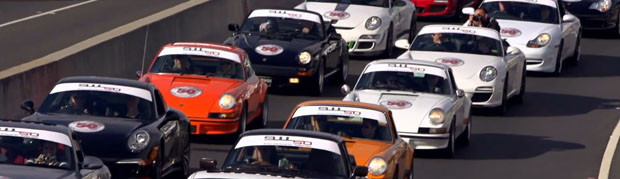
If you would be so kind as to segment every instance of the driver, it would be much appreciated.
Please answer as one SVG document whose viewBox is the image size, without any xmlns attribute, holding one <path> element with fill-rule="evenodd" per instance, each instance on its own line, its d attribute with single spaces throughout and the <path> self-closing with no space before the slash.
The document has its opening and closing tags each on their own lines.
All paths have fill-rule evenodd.
<svg viewBox="0 0 620 179">
<path fill-rule="evenodd" d="M 87 96 L 85 92 L 77 91 L 72 93 L 69 100 L 69 104 L 67 104 L 61 107 L 59 111 L 60 113 L 73 114 L 77 115 L 86 114 L 90 114 L 91 110 L 86 107 L 87 100 Z"/>
<path fill-rule="evenodd" d="M 273 154 L 273 151 L 269 149 L 271 148 L 265 147 L 254 147 L 254 150 L 252 154 L 252 158 L 256 160 L 252 162 L 249 164 L 256 165 L 264 165 L 273 166 L 275 165 L 271 163 Z"/>
<path fill-rule="evenodd" d="M 451 51 L 451 49 L 455 49 L 451 47 L 449 43 L 444 42 L 444 41 L 442 38 L 442 34 L 440 33 L 433 33 L 435 34 L 431 34 L 432 39 L 432 43 L 426 45 L 422 48 L 423 50 L 434 51 Z"/>
<path fill-rule="evenodd" d="M 265 33 L 274 33 L 278 32 L 278 28 L 277 24 L 275 20 L 270 19 L 265 22 L 261 23 L 259 27 L 259 31 Z"/>
<path fill-rule="evenodd" d="M 224 77 L 229 78 L 235 78 L 236 76 L 236 72 L 233 63 L 225 61 L 221 61 L 221 62 L 218 69 L 217 70 L 217 74 Z"/>
<path fill-rule="evenodd" d="M 367 119 L 363 119 L 361 130 L 362 137 L 368 139 L 378 139 L 376 131 L 378 126 L 378 122 L 377 120 Z"/>
<path fill-rule="evenodd" d="M 51 142 L 46 141 L 42 141 L 43 143 L 40 147 L 40 154 L 35 158 L 31 158 L 26 161 L 26 164 L 49 165 L 47 166 L 60 166 L 64 163 L 58 162 L 56 154 L 58 150 L 57 146 L 58 144 Z"/>
<path fill-rule="evenodd" d="M 379 88 L 394 89 L 403 89 L 405 88 L 399 81 L 398 77 L 394 75 L 390 75 L 384 80 L 378 80 L 375 86 L 375 87 Z"/>
</svg>

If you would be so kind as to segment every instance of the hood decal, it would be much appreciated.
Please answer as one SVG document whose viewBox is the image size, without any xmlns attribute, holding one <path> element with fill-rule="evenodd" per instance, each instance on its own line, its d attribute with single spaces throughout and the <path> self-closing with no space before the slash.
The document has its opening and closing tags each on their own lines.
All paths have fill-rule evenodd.
<svg viewBox="0 0 620 179">
<path fill-rule="evenodd" d="M 190 86 L 179 86 L 181 87 L 176 87 L 171 89 L 170 91 L 172 95 L 182 98 L 191 98 L 199 96 L 202 94 L 202 90 L 198 88 Z"/>
<path fill-rule="evenodd" d="M 408 108 L 412 106 L 412 103 L 409 102 L 404 100 L 383 100 L 379 102 L 380 105 L 390 109 L 404 109 Z"/>
<path fill-rule="evenodd" d="M 281 46 L 270 44 L 263 44 L 265 45 L 260 45 L 255 48 L 255 51 L 260 54 L 266 56 L 274 56 L 279 54 L 283 52 L 284 50 Z"/>
<path fill-rule="evenodd" d="M 507 37 L 517 37 L 521 35 L 523 33 L 519 30 L 514 28 L 502 28 L 500 34 L 502 35 L 500 36 Z"/>
<path fill-rule="evenodd" d="M 444 64 L 448 66 L 453 67 L 460 66 L 464 64 L 464 61 L 460 59 L 451 57 L 448 57 L 444 58 L 440 58 L 435 60 L 435 62 Z"/>
<path fill-rule="evenodd" d="M 331 23 L 333 24 L 337 23 L 338 20 L 348 19 L 350 16 L 350 14 L 344 11 L 348 8 L 350 4 L 348 3 L 338 3 L 334 11 L 329 11 L 323 14 L 323 16 L 327 17 L 327 18 L 332 20 Z"/>
<path fill-rule="evenodd" d="M 73 130 L 77 132 L 87 133 L 91 133 L 98 132 L 104 129 L 105 128 L 104 124 L 98 122 L 92 121 L 77 121 L 70 123 L 68 126 Z"/>
</svg>

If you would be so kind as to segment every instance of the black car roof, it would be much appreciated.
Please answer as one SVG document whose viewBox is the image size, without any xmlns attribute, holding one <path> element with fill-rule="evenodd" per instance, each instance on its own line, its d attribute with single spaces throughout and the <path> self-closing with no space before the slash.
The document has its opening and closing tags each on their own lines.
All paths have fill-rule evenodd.
<svg viewBox="0 0 620 179">
<path fill-rule="evenodd" d="M 151 91 L 155 89 L 156 89 L 154 85 L 145 82 L 134 80 L 118 78 L 107 77 L 89 76 L 77 76 L 73 77 L 65 77 L 58 81 L 58 84 L 63 83 L 81 82 L 96 83 L 100 83 L 117 85 L 133 87 L 140 88 Z"/>
<path fill-rule="evenodd" d="M 333 134 L 321 132 L 310 131 L 306 130 L 290 129 L 257 129 L 255 130 L 251 130 L 244 133 L 240 136 L 240 138 L 245 136 L 256 135 L 286 135 L 299 136 L 317 138 L 324 139 L 332 141 L 339 143 L 344 143 L 344 139 L 341 137 Z"/>
<path fill-rule="evenodd" d="M 70 136 L 71 132 L 71 131 L 68 127 L 60 125 L 44 123 L 40 122 L 28 121 L 26 121 L 8 120 L 0 119 L 0 126 L 5 127 L 12 127 L 21 128 L 32 129 L 50 131 L 66 134 L 66 135 Z"/>
</svg>

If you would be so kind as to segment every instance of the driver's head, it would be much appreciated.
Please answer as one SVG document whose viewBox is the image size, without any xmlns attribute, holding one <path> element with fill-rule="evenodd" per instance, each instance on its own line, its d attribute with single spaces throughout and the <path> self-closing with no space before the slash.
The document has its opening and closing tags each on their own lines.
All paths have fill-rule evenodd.
<svg viewBox="0 0 620 179">
<path fill-rule="evenodd" d="M 259 29 L 260 32 L 268 33 L 272 33 L 277 32 L 277 25 L 275 21 L 271 19 L 267 20 L 267 21 L 260 24 Z"/>
<path fill-rule="evenodd" d="M 481 53 L 482 52 L 484 54 L 488 54 L 490 52 L 490 48 L 488 42 L 485 40 L 480 40 L 478 44 L 478 47 Z"/>
<path fill-rule="evenodd" d="M 377 126 L 378 128 L 378 122 L 377 120 L 367 119 L 363 119 L 361 130 L 361 132 L 364 138 L 374 138 L 376 131 Z"/>
<path fill-rule="evenodd" d="M 327 122 L 328 124 L 327 116 L 313 116 L 311 122 L 312 127 L 314 131 L 318 131 L 323 132 L 327 131 Z"/>
<path fill-rule="evenodd" d="M 439 42 L 440 44 L 442 35 L 441 33 L 434 33 L 430 36 L 432 36 L 433 42 L 437 43 Z"/>
<path fill-rule="evenodd" d="M 77 92 L 72 93 L 70 100 L 71 103 L 76 107 L 83 107 L 85 105 L 86 101 L 86 95 L 85 93 L 80 91 L 75 91 Z"/>
<path fill-rule="evenodd" d="M 53 156 L 56 155 L 57 149 L 57 144 L 56 144 L 52 142 L 43 142 L 42 146 L 41 147 L 41 154 L 49 156 Z"/>
<path fill-rule="evenodd" d="M 541 11 L 540 10 L 541 15 L 540 19 L 542 20 L 546 20 L 548 19 L 550 15 L 550 11 L 549 8 L 546 8 L 544 7 L 540 9 Z"/>
</svg>

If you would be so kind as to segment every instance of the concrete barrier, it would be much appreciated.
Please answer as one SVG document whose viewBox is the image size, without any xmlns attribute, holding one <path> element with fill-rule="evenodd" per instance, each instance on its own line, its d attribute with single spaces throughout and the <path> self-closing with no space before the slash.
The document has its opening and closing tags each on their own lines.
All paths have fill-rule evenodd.
<svg viewBox="0 0 620 179">
<path fill-rule="evenodd" d="M 47 55 L 40 63 L 34 62 L 23 67 L 13 69 L 14 73 L 4 73 L 5 78 L 0 79 L 0 118 L 17 119 L 27 115 L 19 106 L 25 99 L 32 99 L 38 107 L 44 98 L 59 79 L 69 76 L 87 75 L 116 77 L 136 79 L 135 72 L 148 66 L 160 47 L 165 44 L 179 41 L 218 42 L 223 42 L 230 34 L 227 29 L 227 24 L 232 23 L 241 24 L 249 11 L 259 8 L 279 8 L 286 9 L 298 4 L 304 0 L 212 0 L 191 7 L 180 12 L 176 12 L 152 22 L 137 26 L 127 26 L 125 31 L 119 31 L 107 37 L 103 36 L 98 36 L 62 50 L 65 54 L 59 53 Z M 78 49 L 84 45 L 89 47 L 84 49 Z"/>
</svg>

